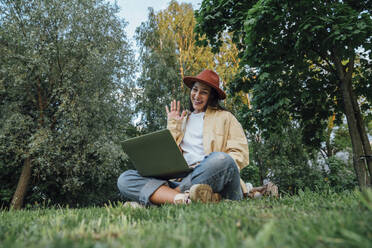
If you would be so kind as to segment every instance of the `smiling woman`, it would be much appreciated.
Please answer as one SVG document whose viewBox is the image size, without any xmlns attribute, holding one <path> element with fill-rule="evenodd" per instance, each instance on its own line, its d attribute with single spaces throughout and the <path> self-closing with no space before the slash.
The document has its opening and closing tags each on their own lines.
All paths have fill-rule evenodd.
<svg viewBox="0 0 372 248">
<path fill-rule="evenodd" d="M 193 86 L 191 90 L 190 101 L 191 99 L 192 107 L 195 110 L 192 112 L 197 113 L 204 112 L 206 109 L 208 100 L 210 96 L 211 92 L 211 87 L 202 83 L 196 82 Z"/>
<path fill-rule="evenodd" d="M 221 99 L 225 99 L 226 95 L 224 91 L 219 88 L 219 79 L 218 75 L 214 72 L 210 70 L 205 70 L 196 77 L 189 76 L 184 78 L 184 82 L 191 90 L 190 101 L 190 105 L 189 110 L 192 112 L 199 108 L 203 97 L 208 90 L 209 94 L 207 99 L 208 103 L 207 105 L 207 101 L 198 111 L 205 111 L 207 106 L 208 105 L 217 108 L 221 110 L 226 110 L 217 103 Z M 195 94 L 200 93 L 197 95 Z"/>
<path fill-rule="evenodd" d="M 180 102 L 175 100 L 171 102 L 170 109 L 166 106 L 168 121 L 167 127 L 171 132 L 177 144 L 180 148 L 186 161 L 190 167 L 195 169 L 186 176 L 176 181 L 167 181 L 141 176 L 137 171 L 131 170 L 125 172 L 119 177 L 118 184 L 119 189 L 123 196 L 145 205 L 170 203 L 177 204 L 188 204 L 195 201 L 208 202 L 217 202 L 222 198 L 233 200 L 241 200 L 243 196 L 239 171 L 248 164 L 248 146 L 246 137 L 240 124 L 232 114 L 221 107 L 218 102 L 226 97 L 225 93 L 219 86 L 219 77 L 213 70 L 204 70 L 196 76 L 184 77 L 183 81 L 187 87 L 191 88 L 190 97 L 190 106 L 188 111 L 180 111 Z"/>
</svg>

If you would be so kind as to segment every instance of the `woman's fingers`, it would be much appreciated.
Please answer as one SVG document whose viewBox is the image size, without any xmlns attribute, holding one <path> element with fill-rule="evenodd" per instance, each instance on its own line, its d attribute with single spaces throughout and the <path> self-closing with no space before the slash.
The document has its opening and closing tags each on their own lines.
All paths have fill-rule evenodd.
<svg viewBox="0 0 372 248">
<path fill-rule="evenodd" d="M 180 114 L 180 110 L 181 106 L 180 101 L 172 100 L 170 106 L 170 112 L 167 104 L 165 107 L 167 113 L 169 116 L 169 114 L 177 118 L 183 118 L 185 117 L 187 112 L 185 111 L 182 112 L 181 117 Z"/>
<path fill-rule="evenodd" d="M 187 112 L 184 110 L 183 110 L 181 115 L 181 119 L 183 119 L 186 115 Z"/>
<path fill-rule="evenodd" d="M 180 101 L 177 102 L 176 100 L 172 100 L 171 103 L 171 112 L 178 111 L 179 113 L 180 109 Z"/>
<path fill-rule="evenodd" d="M 171 111 L 174 112 L 172 111 L 176 111 L 176 100 L 173 100 L 172 103 L 172 107 Z"/>
</svg>

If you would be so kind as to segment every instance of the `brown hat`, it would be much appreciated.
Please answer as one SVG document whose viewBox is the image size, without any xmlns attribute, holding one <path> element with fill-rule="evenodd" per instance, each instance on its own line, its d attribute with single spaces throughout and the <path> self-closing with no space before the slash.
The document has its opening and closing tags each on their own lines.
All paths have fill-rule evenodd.
<svg viewBox="0 0 372 248">
<path fill-rule="evenodd" d="M 220 99 L 225 99 L 226 95 L 224 91 L 219 87 L 219 77 L 214 71 L 206 69 L 207 70 L 204 70 L 195 77 L 189 76 L 183 78 L 183 82 L 191 89 L 195 81 L 196 82 L 200 82 L 210 86 L 216 90 Z"/>
</svg>

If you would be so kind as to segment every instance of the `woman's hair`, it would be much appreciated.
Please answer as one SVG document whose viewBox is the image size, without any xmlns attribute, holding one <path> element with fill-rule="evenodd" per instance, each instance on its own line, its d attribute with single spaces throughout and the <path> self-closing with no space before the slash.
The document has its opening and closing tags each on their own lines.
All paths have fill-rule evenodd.
<svg viewBox="0 0 372 248">
<path fill-rule="evenodd" d="M 206 105 L 204 111 L 209 106 L 217 109 L 218 110 L 227 110 L 219 104 L 219 100 L 217 91 L 213 88 L 211 86 L 211 91 L 209 96 L 208 101 Z M 189 109 L 192 113 L 194 110 L 191 99 L 189 97 Z"/>
</svg>

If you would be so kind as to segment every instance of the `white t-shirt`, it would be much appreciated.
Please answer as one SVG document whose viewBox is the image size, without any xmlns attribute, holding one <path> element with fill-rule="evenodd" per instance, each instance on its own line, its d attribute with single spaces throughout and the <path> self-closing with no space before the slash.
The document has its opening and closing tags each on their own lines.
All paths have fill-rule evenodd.
<svg viewBox="0 0 372 248">
<path fill-rule="evenodd" d="M 183 151 L 183 155 L 189 166 L 195 163 L 203 160 L 205 156 L 204 152 L 203 139 L 203 125 L 205 112 L 201 112 L 196 114 L 192 112 L 187 121 L 185 134 L 181 143 L 180 146 Z"/>
</svg>

